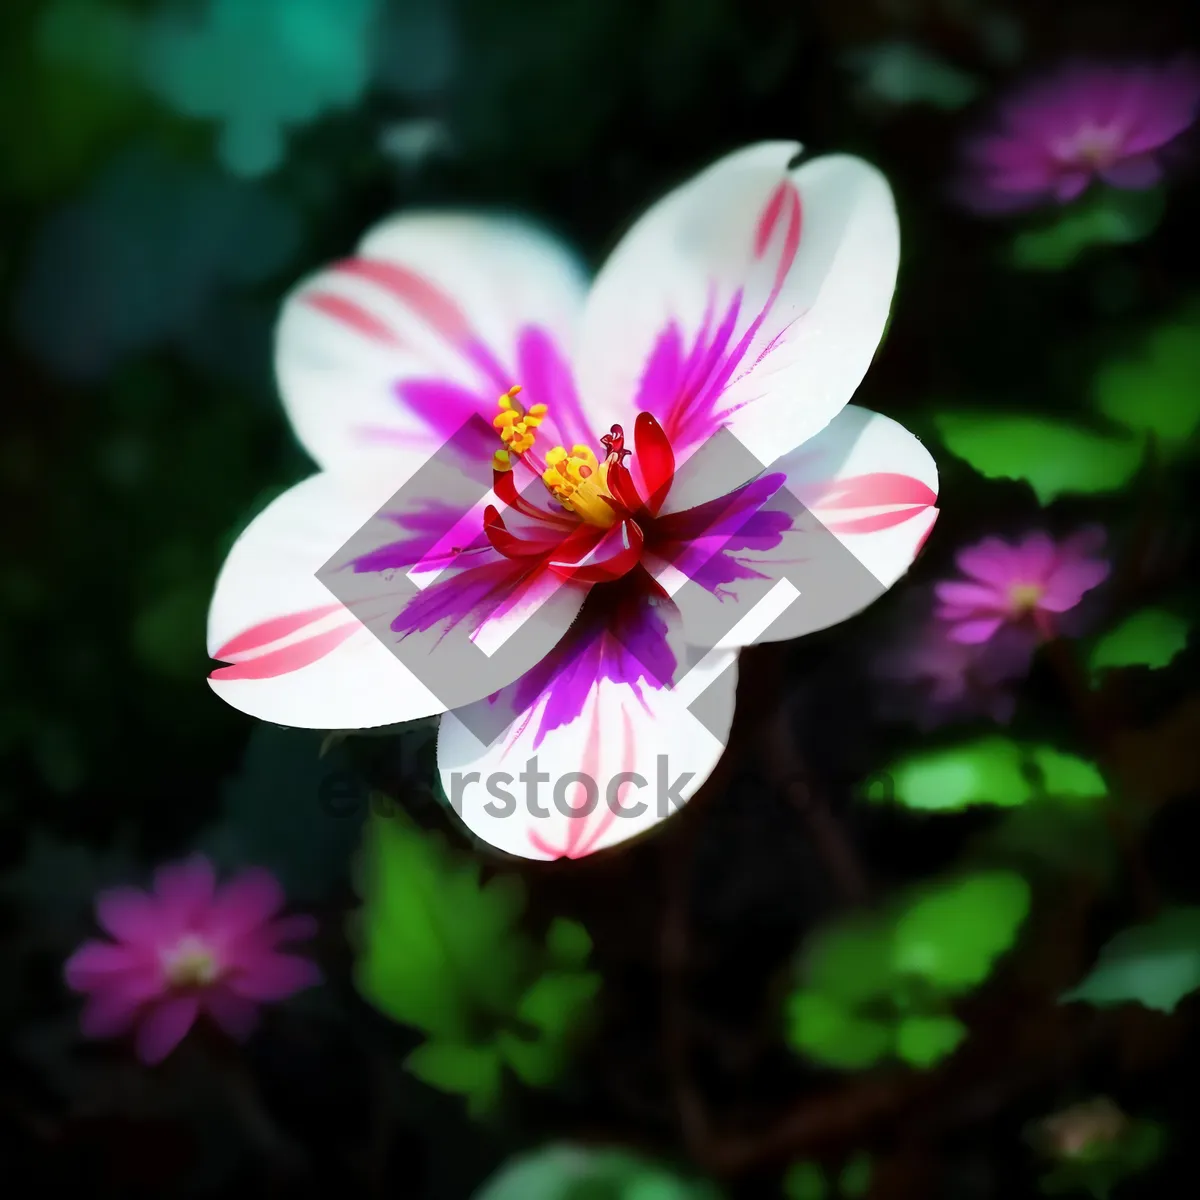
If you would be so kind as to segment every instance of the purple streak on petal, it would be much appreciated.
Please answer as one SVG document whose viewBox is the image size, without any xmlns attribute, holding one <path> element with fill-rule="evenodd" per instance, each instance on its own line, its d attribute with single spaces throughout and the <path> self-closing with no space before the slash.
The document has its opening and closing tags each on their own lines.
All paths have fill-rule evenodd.
<svg viewBox="0 0 1200 1200">
<path fill-rule="evenodd" d="M 195 996 L 181 996 L 166 1000 L 150 1009 L 140 1023 L 136 1043 L 138 1057 L 150 1066 L 164 1060 L 181 1042 L 193 1025 L 199 1012 L 199 999 Z"/>
<path fill-rule="evenodd" d="M 549 412 L 541 431 L 547 434 L 547 445 L 556 441 L 568 449 L 576 444 L 598 445 L 598 440 L 587 419 L 579 399 L 570 364 L 548 332 L 540 326 L 532 325 L 522 328 L 518 336 L 518 377 L 523 389 L 521 399 L 529 405 L 543 403 L 548 406 Z"/>
<path fill-rule="evenodd" d="M 767 578 L 757 567 L 738 558 L 738 551 L 762 553 L 777 547 L 792 526 L 793 518 L 790 512 L 770 506 L 777 496 L 786 502 L 787 496 L 781 490 L 787 478 L 782 472 L 758 477 L 727 495 L 685 511 L 659 518 L 654 525 L 654 551 L 715 595 L 720 596 L 722 587 L 739 579 Z"/>
<path fill-rule="evenodd" d="M 496 398 L 489 393 L 471 390 L 451 381 L 439 379 L 407 379 L 396 384 L 395 389 L 398 400 L 416 413 L 435 435 L 447 442 L 458 433 L 473 415 L 478 414 L 489 419 L 494 414 Z M 482 443 L 484 436 L 482 429 L 475 440 Z M 489 457 L 494 447 L 489 444 L 486 451 Z"/>
<path fill-rule="evenodd" d="M 593 587 L 572 629 L 539 664 L 489 700 L 517 718 L 526 713 L 526 720 L 532 719 L 532 711 L 545 696 L 533 745 L 535 751 L 550 732 L 580 717 L 587 699 L 601 679 L 625 684 L 644 706 L 644 690 L 672 685 L 679 663 L 668 639 L 678 620 L 678 610 L 643 568 L 639 567 L 617 581 Z"/>
</svg>

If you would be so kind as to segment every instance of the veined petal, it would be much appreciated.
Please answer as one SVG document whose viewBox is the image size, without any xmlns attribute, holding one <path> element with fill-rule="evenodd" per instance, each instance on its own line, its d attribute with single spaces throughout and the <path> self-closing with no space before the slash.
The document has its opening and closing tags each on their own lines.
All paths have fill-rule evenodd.
<svg viewBox="0 0 1200 1200">
<path fill-rule="evenodd" d="M 400 446 L 433 454 L 474 412 L 491 418 L 497 396 L 519 381 L 525 385 L 528 401 L 552 406 L 546 432 L 578 439 L 583 423 L 569 366 L 587 282 L 579 261 L 551 236 L 526 223 L 508 218 L 431 213 L 396 216 L 369 232 L 354 255 L 303 281 L 288 298 L 277 333 L 276 366 L 285 406 L 299 438 L 316 462 L 327 469 L 356 470 L 363 462 L 384 461 Z"/>
<path fill-rule="evenodd" d="M 937 473 L 932 457 L 919 440 L 890 418 L 850 405 L 810 442 L 774 464 L 763 485 L 783 475 L 782 487 L 762 487 L 763 502 L 753 502 L 757 482 L 742 490 L 749 502 L 733 509 L 735 521 L 718 513 L 709 530 L 688 530 L 689 512 L 667 516 L 664 526 L 681 540 L 655 550 L 662 558 L 657 575 L 684 612 L 690 641 L 701 646 L 744 645 L 735 623 L 784 580 L 798 593 L 753 641 L 787 640 L 842 622 L 872 603 L 908 570 L 936 521 Z M 699 510 L 719 508 L 716 501 Z"/>
<path fill-rule="evenodd" d="M 387 503 L 395 485 L 368 481 L 350 482 L 320 473 L 290 489 L 255 518 L 236 541 L 220 573 L 209 612 L 208 645 L 211 657 L 230 664 L 211 673 L 209 684 L 222 699 L 249 715 L 284 725 L 308 728 L 349 729 L 385 725 L 439 713 L 445 706 L 316 576 L 328 560 Z M 387 583 L 380 581 L 380 603 L 387 603 Z"/>
<path fill-rule="evenodd" d="M 630 580 L 615 609 L 599 609 L 606 590 L 597 590 L 595 603 L 545 662 L 497 698 L 443 716 L 437 741 L 442 787 L 466 825 L 491 846 L 517 856 L 536 859 L 578 858 L 634 837 L 664 819 L 700 787 L 721 756 L 732 720 L 736 682 L 736 654 L 718 650 L 698 660 L 686 658 L 674 605 L 636 593 L 637 581 Z M 498 707 L 503 731 L 493 737 L 483 729 Z"/>
<path fill-rule="evenodd" d="M 631 423 L 637 410 L 652 412 L 667 433 L 677 458 L 684 458 L 722 426 L 727 426 L 764 467 L 823 428 L 846 405 L 870 364 L 888 317 L 898 264 L 898 226 L 891 192 L 882 174 L 861 159 L 828 155 L 788 171 L 799 146 L 790 141 L 754 145 L 724 158 L 655 205 L 626 236 L 597 277 L 585 313 L 579 378 L 585 401 L 597 424 Z"/>
<path fill-rule="evenodd" d="M 471 702 L 512 682 L 547 653 L 572 623 L 586 592 L 533 567 L 510 563 L 489 546 L 481 530 L 487 492 L 470 504 L 485 486 L 436 461 L 425 466 L 398 494 L 366 478 L 352 485 L 330 473 L 314 476 L 273 502 L 238 539 L 220 575 L 210 614 L 209 653 L 230 665 L 212 673 L 210 685 L 235 708 L 280 724 L 314 728 L 366 728 L 406 721 Z M 491 479 L 490 463 L 479 464 L 481 478 Z"/>
</svg>

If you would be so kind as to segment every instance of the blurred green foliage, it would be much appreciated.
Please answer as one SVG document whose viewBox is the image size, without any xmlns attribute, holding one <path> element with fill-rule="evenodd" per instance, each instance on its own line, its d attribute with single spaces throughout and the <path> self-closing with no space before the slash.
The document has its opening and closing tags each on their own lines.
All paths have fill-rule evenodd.
<svg viewBox="0 0 1200 1200">
<path fill-rule="evenodd" d="M 1091 762 L 1048 746 L 1018 742 L 1002 736 L 990 735 L 936 749 L 915 751 L 893 762 L 871 780 L 887 779 L 888 787 L 869 786 L 867 798 L 893 800 L 906 807 L 924 811 L 952 811 L 980 805 L 1013 808 L 1044 797 L 1087 803 L 1107 795 L 1103 778 Z"/>
<path fill-rule="evenodd" d="M 974 990 L 988 978 L 995 963 L 1013 944 L 1030 907 L 1030 886 L 1017 874 L 1004 871 L 985 871 L 949 879 L 937 887 L 902 897 L 874 915 L 856 915 L 817 933 L 804 949 L 801 983 L 787 1004 L 787 1036 L 791 1046 L 815 1061 L 838 1069 L 861 1069 L 892 1055 L 919 1069 L 930 1068 L 954 1051 L 968 1032 L 948 1008 L 953 1000 Z"/>
<path fill-rule="evenodd" d="M 1016 236 L 1012 249 L 1013 263 L 1020 268 L 1042 271 L 1056 271 L 1070 266 L 1086 251 L 1097 246 L 1130 244 L 1148 237 L 1158 225 L 1165 208 L 1165 193 L 1160 189 L 1137 191 L 1108 188 L 1094 191 L 1043 227 L 1025 230 Z"/>
<path fill-rule="evenodd" d="M 491 1113 L 499 1099 L 506 1069 L 530 1086 L 547 1088 L 557 1079 L 600 985 L 599 976 L 586 969 L 592 943 L 582 925 L 556 918 L 539 946 L 518 925 L 526 902 L 520 877 L 499 874 L 483 882 L 479 860 L 451 851 L 438 834 L 422 832 L 398 811 L 391 817 L 373 817 L 367 825 L 358 887 L 365 902 L 356 922 L 356 982 L 364 997 L 393 1019 L 419 1028 L 428 1038 L 407 1060 L 408 1069 L 433 1087 L 464 1096 L 473 1115 Z"/>
<path fill-rule="evenodd" d="M 1085 1193 L 1097 1200 L 1108 1200 L 1117 1185 L 1152 1166 L 1162 1155 L 1166 1142 L 1166 1132 L 1159 1123 L 1147 1120 L 1125 1121 L 1123 1128 L 1115 1136 L 1094 1138 L 1072 1152 L 1059 1155 L 1057 1163 L 1040 1176 L 1040 1188 L 1044 1194 L 1053 1196 Z"/>
<path fill-rule="evenodd" d="M 977 411 L 935 414 L 934 421 L 945 447 L 988 479 L 1012 479 L 1028 482 L 1041 505 L 1046 505 L 1065 494 L 1103 494 L 1123 488 L 1132 479 L 1144 454 L 1140 441 L 1131 437 L 1103 434 L 1069 422 L 1038 416 Z"/>
<path fill-rule="evenodd" d="M 474 1200 L 719 1200 L 720 1193 L 712 1183 L 688 1180 L 659 1165 L 623 1150 L 564 1145 L 551 1146 L 516 1157 L 474 1195 Z"/>
<path fill-rule="evenodd" d="M 1093 400 L 1099 411 L 1114 421 L 1138 433 L 1152 435 L 1161 449 L 1173 457 L 1188 447 L 1200 421 L 1200 305 L 1194 304 L 1146 336 L 1133 357 L 1113 357 L 1097 373 L 1093 382 Z"/>
<path fill-rule="evenodd" d="M 844 57 L 844 64 L 858 77 L 861 90 L 869 100 L 897 106 L 925 104 L 944 111 L 954 111 L 970 103 L 981 91 L 981 83 L 970 74 L 948 63 L 927 49 L 907 41 L 889 41 L 855 49 Z"/>
<path fill-rule="evenodd" d="M 1147 608 L 1134 613 L 1097 640 L 1089 656 L 1089 667 L 1095 676 L 1108 669 L 1140 666 L 1159 670 L 1168 665 L 1186 648 L 1189 632 L 1189 622 L 1175 613 L 1156 608 Z"/>
<path fill-rule="evenodd" d="M 1172 1012 L 1183 998 L 1200 988 L 1200 907 L 1175 907 L 1164 910 L 1147 923 L 1122 931 L 1105 944 L 1091 973 L 1077 986 L 1062 996 L 1063 1003 L 1082 1001 L 1101 1007 L 1133 1002 L 1165 1012 Z"/>
<path fill-rule="evenodd" d="M 372 35 L 380 0 L 208 0 L 202 18 L 197 21 L 181 6 L 169 7 L 147 32 L 146 73 L 153 90 L 185 116 L 216 120 L 222 124 L 217 153 L 226 167 L 236 175 L 259 176 L 279 166 L 285 155 L 287 129 L 310 122 L 328 110 L 347 108 L 361 98 L 367 86 L 372 58 Z"/>
</svg>

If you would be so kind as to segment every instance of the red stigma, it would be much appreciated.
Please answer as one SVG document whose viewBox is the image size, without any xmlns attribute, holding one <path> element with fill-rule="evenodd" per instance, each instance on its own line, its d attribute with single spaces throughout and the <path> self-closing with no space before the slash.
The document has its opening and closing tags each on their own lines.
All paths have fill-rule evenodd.
<svg viewBox="0 0 1200 1200">
<path fill-rule="evenodd" d="M 630 455 L 631 451 L 624 448 L 624 435 L 622 426 L 614 423 L 609 434 L 602 436 L 600 440 L 610 458 L 616 454 L 618 462 L 622 462 L 624 458 Z"/>
</svg>

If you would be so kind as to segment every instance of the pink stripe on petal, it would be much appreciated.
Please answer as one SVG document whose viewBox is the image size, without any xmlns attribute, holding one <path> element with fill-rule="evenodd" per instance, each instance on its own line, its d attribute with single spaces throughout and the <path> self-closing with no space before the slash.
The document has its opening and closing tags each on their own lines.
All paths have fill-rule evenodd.
<svg viewBox="0 0 1200 1200">
<path fill-rule="evenodd" d="M 936 503 L 936 493 L 924 482 L 914 477 L 896 473 L 879 472 L 831 482 L 827 490 L 814 502 L 813 507 L 821 509 L 832 508 L 876 507 L 891 504 L 927 506 Z"/>
<path fill-rule="evenodd" d="M 151 1009 L 140 1024 L 137 1035 L 136 1046 L 138 1057 L 148 1065 L 157 1064 L 167 1057 L 181 1042 L 193 1025 L 199 1012 L 200 1001 L 194 995 L 169 999 Z"/>
<path fill-rule="evenodd" d="M 228 641 L 211 656 L 221 662 L 234 662 L 241 656 L 252 650 L 281 640 L 297 630 L 324 618 L 344 606 L 335 603 L 272 618 L 257 624 Z"/>
<path fill-rule="evenodd" d="M 402 339 L 381 319 L 350 299 L 330 292 L 313 292 L 302 297 L 304 303 L 373 340 L 396 346 L 404 345 Z"/>
<path fill-rule="evenodd" d="M 912 518 L 927 511 L 928 506 L 923 504 L 917 506 L 909 507 L 838 522 L 821 522 L 832 533 L 856 533 L 861 534 L 880 531 L 900 525 Z"/>
<path fill-rule="evenodd" d="M 400 264 L 374 259 L 357 258 L 344 260 L 336 265 L 334 269 L 378 285 L 415 312 L 447 340 L 453 343 L 465 342 L 471 335 L 470 324 L 455 302 L 433 283 L 422 275 Z"/>
<path fill-rule="evenodd" d="M 298 670 L 328 655 L 362 627 L 357 620 L 273 652 L 217 669 L 208 678 L 223 681 L 272 678 Z"/>
</svg>

